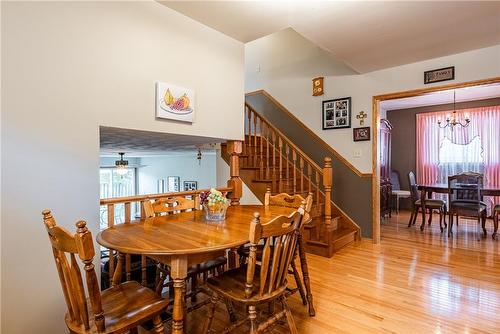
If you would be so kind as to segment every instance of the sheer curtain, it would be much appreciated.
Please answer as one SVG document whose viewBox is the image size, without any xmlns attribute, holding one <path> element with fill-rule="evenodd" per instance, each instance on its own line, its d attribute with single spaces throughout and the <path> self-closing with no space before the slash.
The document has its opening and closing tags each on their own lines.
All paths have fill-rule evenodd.
<svg viewBox="0 0 500 334">
<path fill-rule="evenodd" d="M 457 117 L 463 120 L 466 115 L 470 116 L 471 122 L 467 129 L 457 125 L 453 131 L 449 128 L 441 129 L 437 126 L 438 119 L 444 120 L 451 111 L 443 112 L 420 113 L 416 115 L 416 139 L 417 183 L 446 183 L 448 175 L 452 175 L 466 171 L 485 173 L 485 187 L 500 187 L 500 106 L 485 107 L 457 110 Z M 500 203 L 500 197 L 484 199 L 490 207 L 495 203 Z"/>
</svg>

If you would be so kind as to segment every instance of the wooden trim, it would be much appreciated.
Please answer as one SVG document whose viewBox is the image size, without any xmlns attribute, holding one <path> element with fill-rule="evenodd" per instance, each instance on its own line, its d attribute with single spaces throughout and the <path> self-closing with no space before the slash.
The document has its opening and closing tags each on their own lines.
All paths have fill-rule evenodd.
<svg viewBox="0 0 500 334">
<path fill-rule="evenodd" d="M 372 234 L 373 242 L 376 244 L 380 243 L 380 184 L 379 169 L 380 167 L 378 151 L 378 129 L 380 121 L 379 101 L 419 96 L 438 91 L 463 88 L 476 86 L 480 86 L 500 83 L 500 77 L 491 78 L 478 80 L 459 83 L 455 83 L 412 90 L 378 95 L 372 97 L 372 127 L 373 131 L 372 150 Z"/>
<path fill-rule="evenodd" d="M 198 190 L 190 191 L 175 192 L 155 194 L 146 195 L 142 195 L 123 197 L 110 198 L 104 199 L 100 199 L 100 205 L 105 205 L 122 203 L 131 202 L 140 202 L 148 200 L 174 196 L 187 196 L 201 194 L 199 193 L 210 191 L 210 189 L 202 189 Z M 233 188 L 227 187 L 221 187 L 216 189 L 222 192 L 229 192 L 233 191 Z"/>
<path fill-rule="evenodd" d="M 252 92 L 246 93 L 245 96 L 251 96 L 261 94 L 265 96 L 271 100 L 281 111 L 285 113 L 301 127 L 310 135 L 327 149 L 333 156 L 352 171 L 359 177 L 372 177 L 372 173 L 363 173 L 360 171 L 333 148 L 326 142 L 316 134 L 285 107 L 273 97 L 268 93 L 264 90 L 257 90 Z M 246 104 L 255 109 L 250 103 L 246 102 Z"/>
</svg>

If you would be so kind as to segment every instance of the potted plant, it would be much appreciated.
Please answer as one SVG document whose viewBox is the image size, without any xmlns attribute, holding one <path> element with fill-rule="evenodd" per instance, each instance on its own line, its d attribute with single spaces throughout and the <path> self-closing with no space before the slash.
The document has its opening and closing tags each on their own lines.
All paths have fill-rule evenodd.
<svg viewBox="0 0 500 334">
<path fill-rule="evenodd" d="M 209 192 L 202 192 L 200 195 L 200 200 L 205 212 L 205 216 L 206 220 L 213 221 L 217 221 L 224 220 L 225 218 L 227 208 L 229 205 L 229 200 L 219 191 L 213 188 L 211 188 Z"/>
</svg>

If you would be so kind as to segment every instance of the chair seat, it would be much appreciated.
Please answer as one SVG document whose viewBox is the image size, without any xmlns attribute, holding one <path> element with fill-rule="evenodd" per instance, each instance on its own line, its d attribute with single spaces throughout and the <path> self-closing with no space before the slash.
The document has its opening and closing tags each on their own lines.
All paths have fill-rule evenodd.
<svg viewBox="0 0 500 334">
<path fill-rule="evenodd" d="M 478 208 L 478 202 L 473 200 L 454 200 L 456 201 L 451 201 L 450 206 L 450 208 L 455 209 L 467 210 L 472 211 L 476 211 Z M 481 201 L 479 205 L 481 211 L 486 210 L 487 206 L 486 203 Z"/>
<path fill-rule="evenodd" d="M 397 196 L 403 198 L 407 198 L 411 197 L 411 195 L 410 191 L 404 190 L 392 190 L 392 195 Z"/>
<path fill-rule="evenodd" d="M 426 199 L 425 202 L 426 207 L 433 208 L 440 208 L 446 205 L 446 204 L 443 200 L 433 199 Z M 420 199 L 414 202 L 416 206 L 421 206 L 422 204 Z"/>
<path fill-rule="evenodd" d="M 101 297 L 102 306 L 104 313 L 106 333 L 122 332 L 124 328 L 129 328 L 138 325 L 144 321 L 144 316 L 160 314 L 168 305 L 169 301 L 160 297 L 153 291 L 141 285 L 135 281 L 129 281 L 108 289 L 102 292 Z M 92 318 L 91 328 L 89 331 L 85 331 L 82 325 L 73 324 L 67 314 L 66 321 L 70 329 L 76 333 L 97 333 Z"/>
<path fill-rule="evenodd" d="M 249 304 L 256 303 L 261 303 L 281 295 L 286 289 L 287 282 L 281 287 L 274 290 L 272 294 L 263 294 L 263 296 L 259 296 L 258 292 L 260 288 L 260 266 L 255 266 L 254 283 L 253 290 L 254 292 L 250 298 L 246 298 L 245 293 L 245 287 L 247 271 L 247 265 L 246 264 L 237 268 L 230 270 L 219 276 L 208 278 L 207 283 L 208 287 L 223 297 Z M 265 290 L 267 290 L 267 285 Z"/>
<path fill-rule="evenodd" d="M 495 213 L 500 213 L 500 205 L 495 205 L 495 208 L 494 206 L 493 210 Z"/>
</svg>

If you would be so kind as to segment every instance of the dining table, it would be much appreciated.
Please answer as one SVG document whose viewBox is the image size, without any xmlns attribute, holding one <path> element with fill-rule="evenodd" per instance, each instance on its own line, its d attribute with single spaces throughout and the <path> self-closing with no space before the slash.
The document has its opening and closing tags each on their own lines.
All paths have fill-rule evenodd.
<svg viewBox="0 0 500 334">
<path fill-rule="evenodd" d="M 420 197 L 422 201 L 422 223 L 419 229 L 423 230 L 425 225 L 426 214 L 425 205 L 425 199 L 431 199 L 433 193 L 449 194 L 450 189 L 447 183 L 432 183 L 428 184 L 420 184 L 416 187 L 422 192 Z M 500 196 L 500 187 L 485 186 L 480 189 L 481 196 Z M 471 189 L 466 185 L 462 186 L 458 185 L 454 185 L 451 189 L 455 190 L 466 189 Z M 494 235 L 497 231 L 495 228 Z"/>
<path fill-rule="evenodd" d="M 123 254 L 136 254 L 145 255 L 159 262 L 170 266 L 173 282 L 174 298 L 172 320 L 172 334 L 180 334 L 184 333 L 184 299 L 185 283 L 189 266 L 205 262 L 226 254 L 227 250 L 234 249 L 249 242 L 249 231 L 251 222 L 256 212 L 260 214 L 260 223 L 265 224 L 280 215 L 289 215 L 296 210 L 288 207 L 254 205 L 238 205 L 227 208 L 225 220 L 219 221 L 206 221 L 203 210 L 196 210 L 163 216 L 142 219 L 109 227 L 100 232 L 97 236 L 97 242 L 106 248 L 115 250 Z"/>
</svg>

